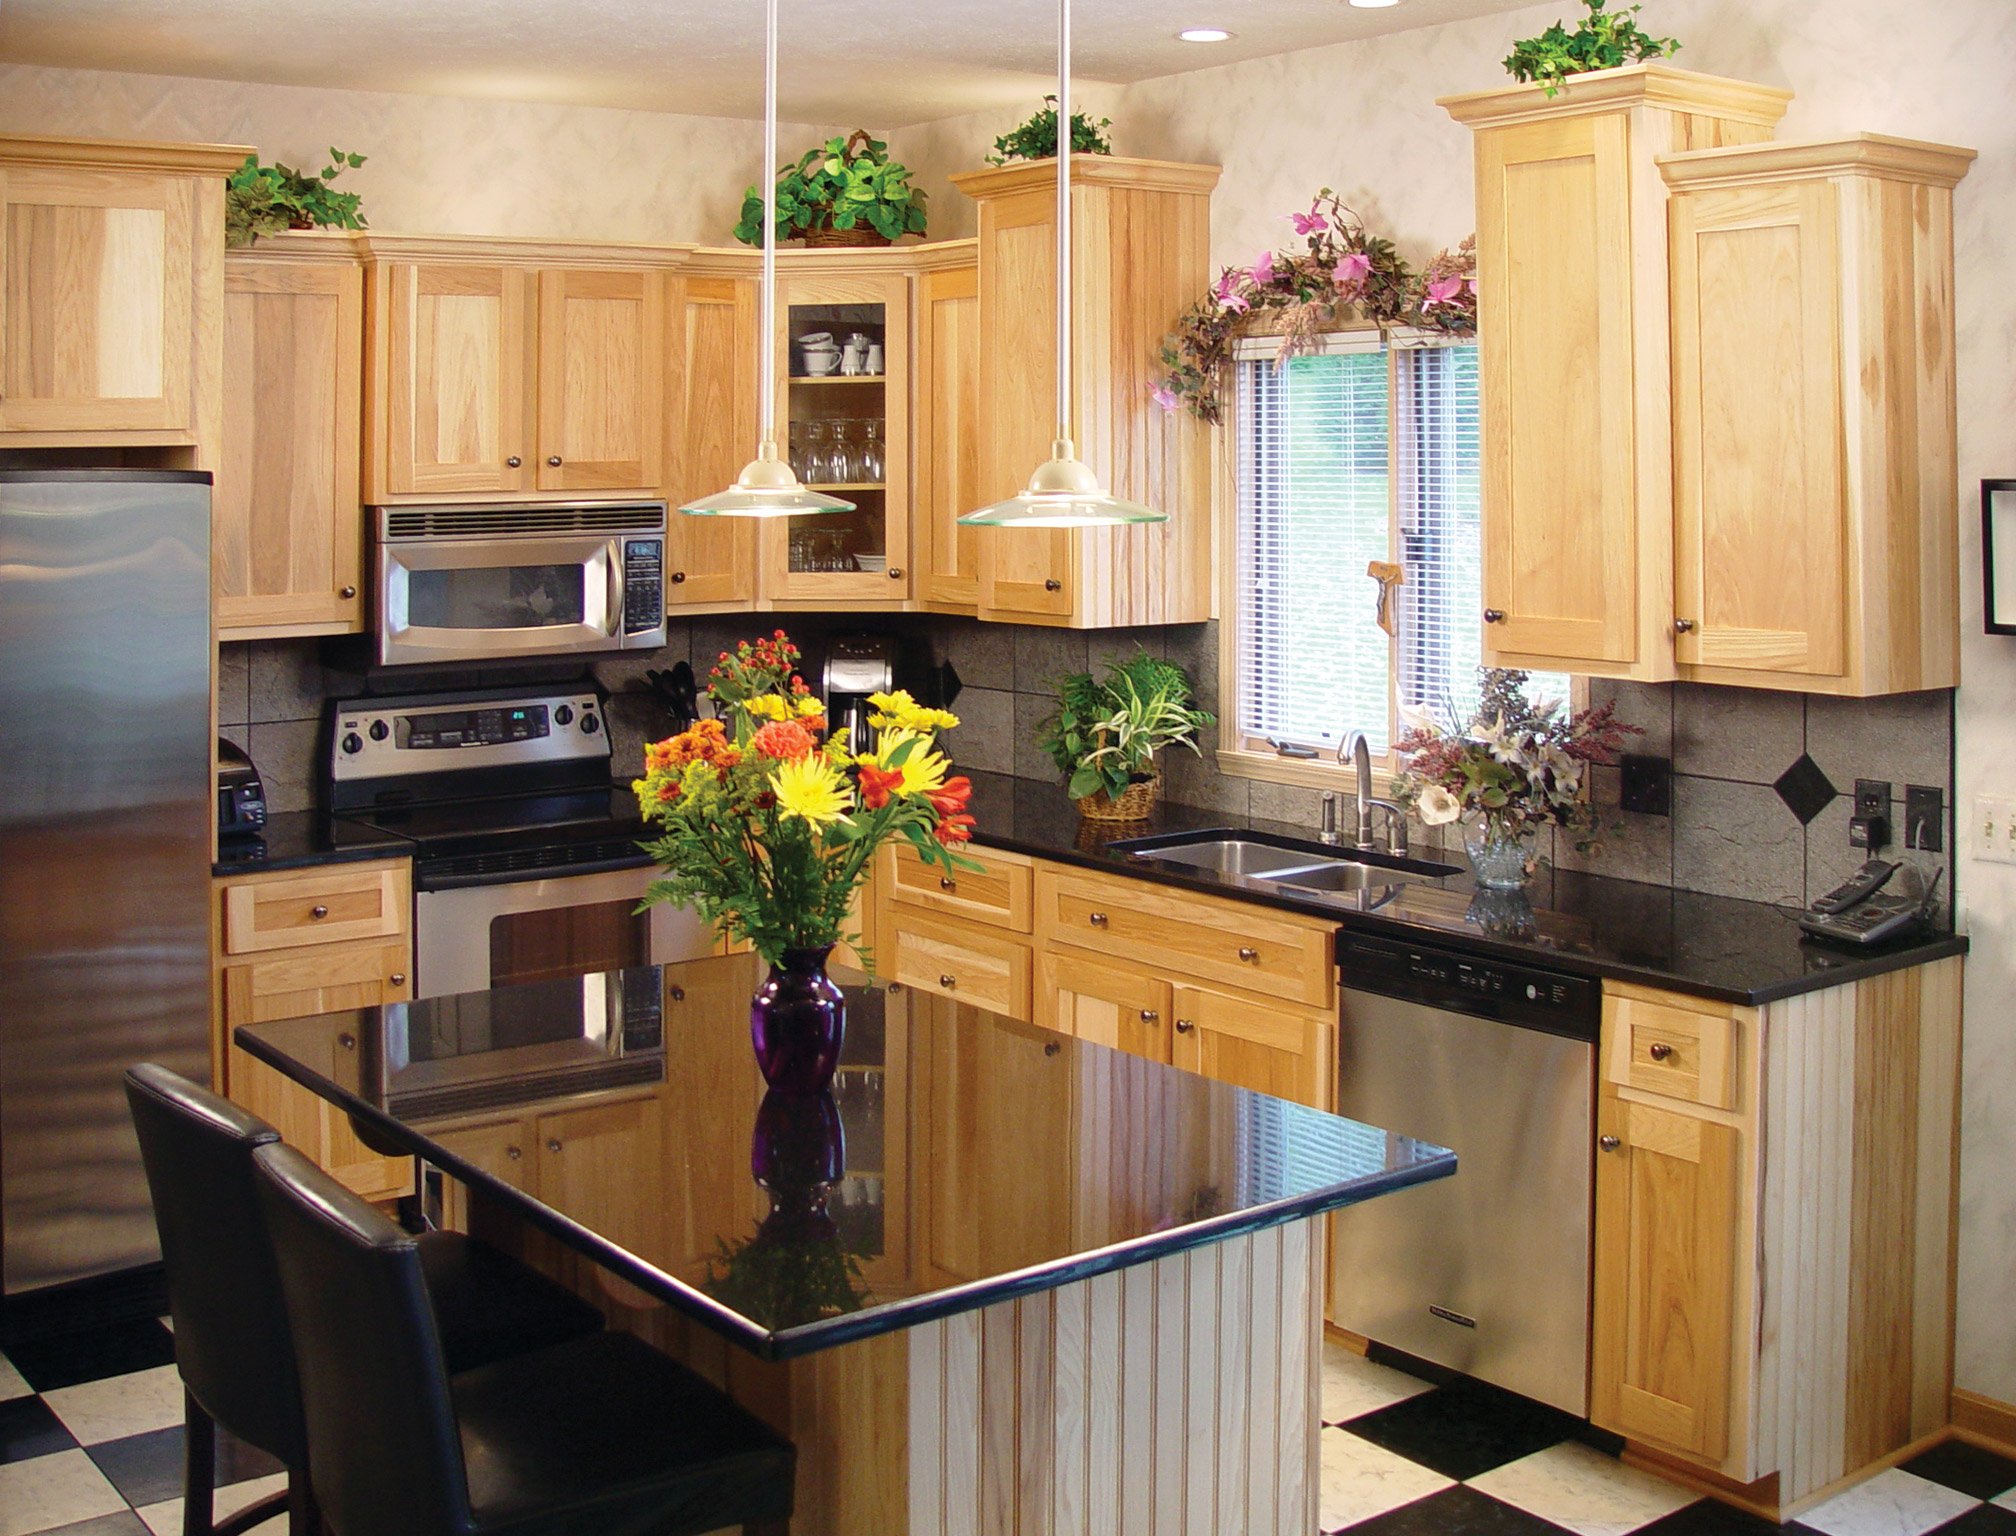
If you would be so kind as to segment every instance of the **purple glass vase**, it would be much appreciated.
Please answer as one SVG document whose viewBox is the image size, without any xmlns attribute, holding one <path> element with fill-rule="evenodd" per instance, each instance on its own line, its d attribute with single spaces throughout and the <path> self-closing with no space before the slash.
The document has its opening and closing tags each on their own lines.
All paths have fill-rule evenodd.
<svg viewBox="0 0 2016 1536">
<path fill-rule="evenodd" d="M 844 995 L 824 969 L 833 945 L 817 948 L 786 949 L 751 1000 L 751 1036 L 757 1061 L 767 1084 L 776 1091 L 789 1094 L 820 1094 L 830 1087 L 838 1060 L 845 1029 Z"/>
</svg>

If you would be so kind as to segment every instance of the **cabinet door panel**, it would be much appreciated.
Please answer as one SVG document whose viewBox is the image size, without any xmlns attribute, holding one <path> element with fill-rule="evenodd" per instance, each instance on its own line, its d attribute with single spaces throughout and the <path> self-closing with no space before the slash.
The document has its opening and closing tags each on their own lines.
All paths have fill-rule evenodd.
<svg viewBox="0 0 2016 1536">
<path fill-rule="evenodd" d="M 0 172 L 0 431 L 135 431 L 185 433 L 193 430 L 192 364 L 194 342 L 193 247 L 198 199 L 196 183 L 187 177 L 67 168 L 14 167 Z"/>
<path fill-rule="evenodd" d="M 505 265 L 394 263 L 386 270 L 388 315 L 387 490 L 390 495 L 516 491 L 533 484 L 528 462 L 533 451 L 526 414 L 528 274 Z"/>
<path fill-rule="evenodd" d="M 980 342 L 977 268 L 926 273 L 920 283 L 918 422 L 919 465 L 917 554 L 920 594 L 930 606 L 972 610 L 979 602 L 980 531 L 959 526 L 958 517 L 980 506 L 980 441 L 979 402 Z"/>
<path fill-rule="evenodd" d="M 664 1153 L 662 1104 L 655 1092 L 649 1096 L 540 1115 L 534 1126 L 537 1148 L 536 1192 L 541 1200 L 644 1257 L 662 1254 L 665 1226 L 660 1170 Z"/>
<path fill-rule="evenodd" d="M 1835 677 L 1845 666 L 1848 512 L 1843 494 L 1835 192 L 1827 183 L 1688 192 L 1671 204 L 1673 341 L 1675 387 L 1676 607 L 1692 628 L 1678 636 L 1676 654 L 1681 663 Z"/>
<path fill-rule="evenodd" d="M 1483 493 L 1485 605 L 1504 616 L 1484 629 L 1487 657 L 1530 656 L 1616 668 L 1636 662 L 1639 547 L 1635 496 L 1630 212 L 1625 120 L 1610 114 L 1485 132 L 1478 140 L 1479 307 L 1485 443 Z"/>
<path fill-rule="evenodd" d="M 1178 985 L 1174 990 L 1173 1064 L 1220 1081 L 1320 1108 L 1328 1108 L 1334 1101 L 1328 1042 L 1336 1026 L 1334 1018 L 1287 1009 L 1270 1009 L 1257 999 L 1239 997 L 1205 988 Z"/>
<path fill-rule="evenodd" d="M 329 632 L 361 628 L 364 610 L 360 589 L 364 534 L 359 485 L 362 337 L 362 269 L 346 259 L 317 262 L 255 254 L 233 256 L 226 262 L 224 322 L 224 428 L 214 490 L 215 601 L 220 632 Z"/>
<path fill-rule="evenodd" d="M 754 600 L 756 580 L 756 529 L 751 519 L 681 516 L 680 502 L 719 491 L 733 483 L 754 450 L 754 355 L 756 325 L 754 285 L 746 280 L 689 278 L 678 284 L 682 297 L 669 417 L 674 425 L 665 492 L 671 506 L 666 561 L 667 608 L 744 606 Z"/>
<path fill-rule="evenodd" d="M 1162 1062 L 1170 1061 L 1171 987 L 1156 973 L 1053 950 L 1044 952 L 1040 964 L 1041 983 L 1037 1022 L 1060 1032 Z"/>
<path fill-rule="evenodd" d="M 539 273 L 538 487 L 543 490 L 647 490 L 658 486 L 663 425 L 663 277 L 651 272 L 551 269 Z"/>
<path fill-rule="evenodd" d="M 1737 1129 L 1623 1099 L 1606 1085 L 1599 1100 L 1598 1134 L 1616 1138 L 1616 1147 L 1596 1157 L 1596 1263 L 1592 1352 L 1592 1417 L 1602 1428 L 1719 1462 L 1727 1454 L 1739 1158 Z"/>
</svg>

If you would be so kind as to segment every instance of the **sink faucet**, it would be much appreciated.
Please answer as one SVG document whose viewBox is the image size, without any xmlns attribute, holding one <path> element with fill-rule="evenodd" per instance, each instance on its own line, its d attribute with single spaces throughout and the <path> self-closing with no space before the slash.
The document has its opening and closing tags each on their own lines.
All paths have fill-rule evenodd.
<svg viewBox="0 0 2016 1536">
<path fill-rule="evenodd" d="M 1377 813 L 1385 813 L 1388 825 L 1388 854 L 1403 857 L 1409 852 L 1405 812 L 1394 802 L 1374 797 L 1371 791 L 1371 765 L 1368 739 L 1362 731 L 1353 729 L 1340 742 L 1335 759 L 1341 767 L 1349 759 L 1355 770 L 1356 848 L 1361 851 L 1376 851 L 1375 820 Z M 1327 791 L 1323 797 L 1323 817 L 1319 839 L 1326 845 L 1336 845 L 1340 840 L 1336 824 L 1336 795 Z"/>
</svg>

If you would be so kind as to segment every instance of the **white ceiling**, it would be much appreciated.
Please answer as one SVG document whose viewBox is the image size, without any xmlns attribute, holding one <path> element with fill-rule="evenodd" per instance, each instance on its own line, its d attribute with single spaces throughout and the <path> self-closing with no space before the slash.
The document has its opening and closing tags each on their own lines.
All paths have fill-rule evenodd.
<svg viewBox="0 0 2016 1536">
<path fill-rule="evenodd" d="M 0 61 L 270 83 L 536 101 L 742 117 L 760 116 L 761 0 L 0 0 Z M 783 0 L 782 116 L 801 122 L 854 122 L 890 127 L 1030 101 L 1055 81 L 1053 0 Z M 1074 14 L 1076 72 L 1081 78 L 1118 84 L 1515 8 L 1529 0 L 1407 0 L 1386 9 L 1359 9 L 1338 0 L 1082 0 Z M 1206 24 L 1234 31 L 1234 41 L 1203 47 L 1174 40 L 1176 30 Z"/>
</svg>

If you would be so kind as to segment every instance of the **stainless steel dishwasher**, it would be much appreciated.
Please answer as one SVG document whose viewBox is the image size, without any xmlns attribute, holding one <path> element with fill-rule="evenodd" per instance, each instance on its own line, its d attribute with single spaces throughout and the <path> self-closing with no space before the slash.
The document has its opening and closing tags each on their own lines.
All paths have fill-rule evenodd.
<svg viewBox="0 0 2016 1536">
<path fill-rule="evenodd" d="M 1337 938 L 1342 986 L 1338 1114 L 1453 1148 L 1460 1159 L 1455 1177 L 1338 1212 L 1332 1218 L 1331 1320 L 1368 1338 L 1580 1415 L 1587 1413 L 1595 1053 L 1601 1009 L 1601 985 L 1589 978 L 1473 955 L 1441 946 L 1345 931 Z"/>
</svg>

